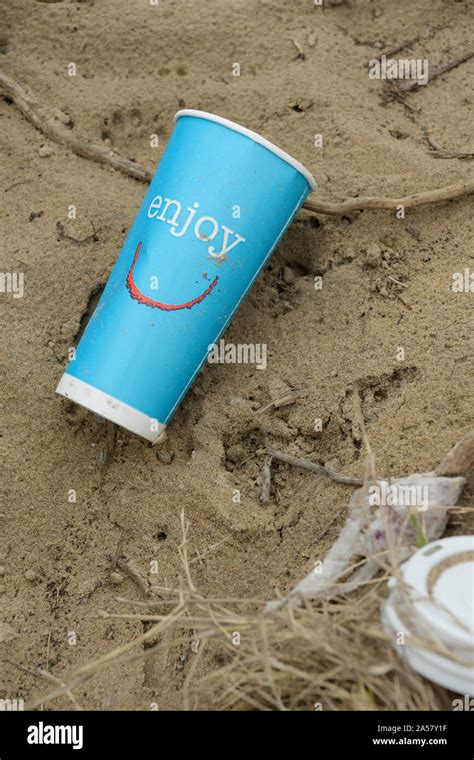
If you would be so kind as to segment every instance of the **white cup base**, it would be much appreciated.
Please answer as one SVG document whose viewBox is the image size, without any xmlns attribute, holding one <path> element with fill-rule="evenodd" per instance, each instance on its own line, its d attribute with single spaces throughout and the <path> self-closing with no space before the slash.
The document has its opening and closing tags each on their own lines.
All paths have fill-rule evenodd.
<svg viewBox="0 0 474 760">
<path fill-rule="evenodd" d="M 56 392 L 108 420 L 155 444 L 166 429 L 165 425 L 132 407 L 79 379 L 65 372 L 57 385 Z"/>
</svg>

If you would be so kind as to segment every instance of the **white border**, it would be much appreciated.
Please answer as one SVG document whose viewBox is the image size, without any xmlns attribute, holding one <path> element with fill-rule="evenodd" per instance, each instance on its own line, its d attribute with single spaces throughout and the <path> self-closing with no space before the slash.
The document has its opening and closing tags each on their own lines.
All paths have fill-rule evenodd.
<svg viewBox="0 0 474 760">
<path fill-rule="evenodd" d="M 313 176 L 302 164 L 287 153 L 257 133 L 225 118 L 203 111 L 191 109 L 184 109 L 177 112 L 174 118 L 175 122 L 182 116 L 190 116 L 210 120 L 242 134 L 266 148 L 291 165 L 300 173 L 305 177 L 312 191 L 317 190 L 317 182 Z"/>
<path fill-rule="evenodd" d="M 160 438 L 166 426 L 149 416 L 79 379 L 65 372 L 62 377 L 56 389 L 57 393 L 100 415 L 101 416 L 154 443 Z M 152 430 L 152 422 L 158 430 Z"/>
</svg>

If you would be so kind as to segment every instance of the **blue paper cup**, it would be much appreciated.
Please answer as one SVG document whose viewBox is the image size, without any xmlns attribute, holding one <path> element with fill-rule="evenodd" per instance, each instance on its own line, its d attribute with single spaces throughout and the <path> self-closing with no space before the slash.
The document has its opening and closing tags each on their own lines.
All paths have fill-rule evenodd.
<svg viewBox="0 0 474 760">
<path fill-rule="evenodd" d="M 309 193 L 317 188 L 314 178 L 300 163 L 256 133 L 220 117 L 200 111 L 184 110 L 176 114 L 176 125 L 165 152 L 94 313 L 57 388 L 57 392 L 113 422 L 153 442 L 158 439 L 205 362 L 210 348 L 220 337 Z"/>
</svg>

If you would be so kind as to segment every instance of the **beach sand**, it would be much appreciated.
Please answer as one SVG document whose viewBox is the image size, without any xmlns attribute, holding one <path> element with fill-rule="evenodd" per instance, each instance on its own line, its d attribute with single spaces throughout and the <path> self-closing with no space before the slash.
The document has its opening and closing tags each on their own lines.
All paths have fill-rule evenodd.
<svg viewBox="0 0 474 760">
<path fill-rule="evenodd" d="M 55 685 L 38 674 L 39 667 L 58 677 L 147 631 L 146 621 L 98 618 L 100 611 L 128 611 L 115 597 L 145 600 L 137 584 L 128 576 L 110 578 L 110 565 L 121 537 L 124 556 L 152 583 L 175 588 L 183 572 L 179 552 L 182 509 L 189 523 L 188 555 L 195 585 L 207 596 L 269 599 L 289 590 L 330 547 L 343 523 L 352 488 L 285 465 L 275 466 L 271 502 L 259 503 L 265 448 L 270 445 L 353 475 L 364 476 L 366 457 L 352 401 L 357 389 L 379 474 L 389 477 L 430 470 L 472 426 L 468 403 L 472 350 L 468 332 L 469 294 L 452 292 L 453 274 L 473 267 L 471 199 L 408 210 L 402 220 L 393 211 L 365 211 L 350 218 L 301 212 L 226 333 L 226 341 L 268 345 L 267 370 L 248 365 L 207 365 L 170 425 L 164 456 L 138 438 L 119 429 L 115 452 L 106 463 L 106 422 L 54 394 L 71 348 L 105 283 L 147 187 L 111 168 L 78 156 L 41 134 L 8 99 L 0 100 L 3 179 L 1 195 L 3 270 L 24 273 L 24 298 L 1 293 L 5 475 L 2 514 L 3 696 L 31 699 Z M 459 182 L 473 175 L 470 161 L 433 157 L 424 130 L 447 148 L 471 149 L 473 58 L 400 100 L 385 100 L 386 83 L 368 78 L 367 60 L 418 36 L 398 57 L 428 59 L 431 68 L 464 55 L 472 39 L 472 2 L 361 0 L 318 7 L 309 1 L 255 0 L 161 0 L 156 7 L 146 1 L 30 2 L 19 0 L 3 9 L 0 68 L 36 98 L 46 116 L 63 122 L 74 136 L 105 146 L 154 170 L 172 132 L 174 112 L 184 107 L 214 112 L 261 133 L 307 166 L 319 182 L 317 198 L 332 201 L 361 195 L 398 197 Z M 83 709 L 180 709 L 183 686 L 193 658 L 187 643 L 173 632 L 164 634 L 157 655 L 108 667 L 73 690 Z M 295 385 L 303 390 L 295 403 L 278 409 L 258 410 Z M 451 519 L 448 534 L 472 532 L 473 522 L 470 515 Z M 200 665 L 205 673 L 219 666 L 211 650 Z M 63 709 L 72 706 L 67 694 L 47 705 Z M 469 504 L 474 485 L 471 478 L 460 503 Z M 339 516 L 319 542 L 317 538 L 339 511 Z M 315 290 L 313 277 L 322 275 L 323 287 Z M 152 134 L 159 135 L 159 147 L 149 146 Z M 67 218 L 71 205 L 77 208 L 77 218 Z M 72 62 L 77 76 L 67 75 Z"/>
</svg>

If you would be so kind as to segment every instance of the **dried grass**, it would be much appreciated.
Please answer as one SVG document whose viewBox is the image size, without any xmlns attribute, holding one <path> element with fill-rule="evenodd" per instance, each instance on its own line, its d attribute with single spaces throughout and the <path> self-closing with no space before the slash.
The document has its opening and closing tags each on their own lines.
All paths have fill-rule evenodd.
<svg viewBox="0 0 474 760">
<path fill-rule="evenodd" d="M 440 710 L 451 708 L 452 697 L 449 692 L 419 676 L 398 657 L 382 628 L 380 617 L 380 606 L 386 593 L 386 574 L 365 583 L 354 593 L 296 607 L 288 603 L 268 613 L 264 611 L 264 600 L 207 598 L 200 594 L 193 581 L 188 555 L 189 525 L 182 514 L 183 539 L 179 550 L 184 572 L 180 589 L 154 587 L 159 598 L 139 602 L 118 597 L 117 603 L 133 608 L 128 612 L 104 612 L 100 617 L 146 621 L 151 624 L 146 633 L 61 678 L 61 685 L 33 700 L 27 707 L 32 708 L 51 701 L 97 675 L 103 668 L 139 658 L 152 656 L 161 649 L 163 632 L 171 632 L 175 643 L 182 647 L 184 642 L 190 653 L 183 688 L 183 709 L 250 710 Z M 392 572 L 399 577 L 397 556 L 391 556 Z M 143 649 L 145 639 L 153 645 Z"/>
<path fill-rule="evenodd" d="M 233 614 L 232 620 L 228 619 L 222 609 L 208 608 L 208 627 L 196 622 L 198 639 L 219 641 L 226 663 L 195 683 L 188 683 L 188 701 L 198 707 L 201 701 L 221 710 L 247 709 L 266 710 L 434 710 L 447 709 L 452 701 L 447 691 L 430 683 L 412 671 L 394 652 L 381 627 L 380 614 L 381 591 L 385 585 L 378 580 L 361 593 L 296 609 L 288 605 L 267 615 L 260 613 L 254 616 Z M 239 646 L 234 644 L 237 632 L 240 636 Z"/>
</svg>

